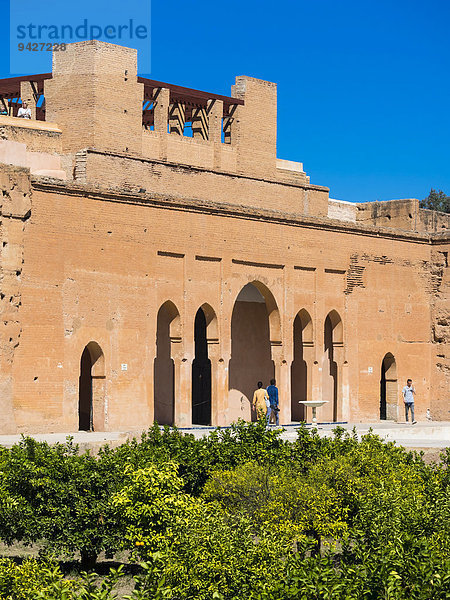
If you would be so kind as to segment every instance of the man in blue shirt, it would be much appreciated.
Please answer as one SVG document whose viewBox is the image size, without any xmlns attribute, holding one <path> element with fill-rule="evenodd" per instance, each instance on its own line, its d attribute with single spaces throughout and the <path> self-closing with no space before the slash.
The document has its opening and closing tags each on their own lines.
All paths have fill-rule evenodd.
<svg viewBox="0 0 450 600">
<path fill-rule="evenodd" d="M 412 424 L 415 424 L 416 422 L 414 418 L 414 400 L 415 390 L 412 384 L 412 379 L 407 379 L 407 385 L 403 388 L 402 393 L 405 406 L 405 414 L 406 422 L 408 422 L 408 415 L 409 409 L 411 412 Z"/>
<path fill-rule="evenodd" d="M 275 379 L 271 379 L 270 384 L 267 388 L 267 393 L 269 397 L 270 406 L 268 407 L 267 414 L 267 425 L 271 424 L 270 423 L 271 415 L 274 414 L 277 427 L 279 424 L 279 404 L 278 389 L 275 384 L 276 384 Z"/>
</svg>

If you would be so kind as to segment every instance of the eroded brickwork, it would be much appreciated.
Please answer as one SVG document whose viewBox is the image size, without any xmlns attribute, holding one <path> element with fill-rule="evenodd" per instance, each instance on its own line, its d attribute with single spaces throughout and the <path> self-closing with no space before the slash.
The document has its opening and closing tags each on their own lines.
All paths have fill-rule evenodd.
<svg viewBox="0 0 450 600">
<path fill-rule="evenodd" d="M 0 316 L 0 408 L 2 424 L 1 428 L 4 433 L 16 432 L 16 425 L 13 395 L 13 367 L 15 354 L 19 345 L 23 327 L 19 313 L 22 303 L 21 293 L 23 272 L 25 229 L 31 213 L 31 189 L 29 173 L 24 169 L 3 166 L 0 172 Z"/>
<path fill-rule="evenodd" d="M 450 386 L 450 356 L 449 352 L 450 336 L 450 314 L 449 309 L 450 287 L 450 276 L 449 263 L 450 243 L 438 244 L 433 249 L 429 269 L 430 278 L 432 286 L 431 308 L 432 320 L 432 342 L 434 346 L 434 393 L 431 399 L 431 412 L 436 419 L 448 420 L 450 416 L 449 390 Z"/>
</svg>

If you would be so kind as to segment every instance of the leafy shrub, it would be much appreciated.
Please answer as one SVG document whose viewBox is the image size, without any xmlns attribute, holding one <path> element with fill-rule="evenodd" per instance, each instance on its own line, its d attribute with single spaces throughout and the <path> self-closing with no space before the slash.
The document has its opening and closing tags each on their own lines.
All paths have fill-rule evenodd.
<svg viewBox="0 0 450 600">
<path fill-rule="evenodd" d="M 254 525 L 257 532 L 270 528 L 279 534 L 282 530 L 293 541 L 306 536 L 312 537 L 320 545 L 321 536 L 333 537 L 342 536 L 347 532 L 346 511 L 336 491 L 321 480 L 303 475 L 297 469 L 285 466 L 264 466 L 253 462 L 241 465 L 230 471 L 217 471 L 213 473 L 205 487 L 204 496 L 207 500 L 216 500 L 228 514 L 245 513 Z"/>
<path fill-rule="evenodd" d="M 90 568 L 101 550 L 112 553 L 119 547 L 122 536 L 121 524 L 116 519 L 110 500 L 112 495 L 121 485 L 124 473 L 117 467 L 114 454 L 105 447 L 96 458 L 87 453 L 78 455 L 78 448 L 70 443 L 51 446 L 44 442 L 37 442 L 31 438 L 25 438 L 8 452 L 3 451 L 0 455 L 0 502 L 6 502 L 8 508 L 0 519 L 1 538 L 10 544 L 15 539 L 30 543 L 40 540 L 53 552 L 71 555 L 80 551 L 83 566 Z"/>
<path fill-rule="evenodd" d="M 150 590 L 164 592 L 179 598 L 205 600 L 211 598 L 213 593 L 225 598 L 244 598 L 252 590 L 267 584 L 267 579 L 273 577 L 267 571 L 267 564 L 278 564 L 291 550 L 281 536 L 274 536 L 272 532 L 261 530 L 257 539 L 249 520 L 244 518 L 227 518 L 218 505 L 213 503 L 205 503 L 202 499 L 191 497 L 182 490 L 183 481 L 177 474 L 176 464 L 171 463 L 153 465 L 135 472 L 129 472 L 130 482 L 114 497 L 114 504 L 127 525 L 125 540 L 126 547 L 135 547 L 135 554 L 146 560 L 144 575 L 137 577 L 137 589 L 143 599 L 151 596 L 141 595 Z M 148 562 L 153 560 L 151 569 Z"/>
<path fill-rule="evenodd" d="M 80 579 L 65 579 L 58 566 L 50 562 L 41 562 L 31 558 L 19 564 L 7 559 L 0 559 L 0 600 L 115 600 L 116 596 L 113 591 L 123 572 L 122 567 L 116 570 L 111 569 L 109 574 L 102 583 L 97 583 L 95 574 L 82 573 Z"/>
<path fill-rule="evenodd" d="M 61 592 L 65 592 L 69 593 L 73 588 L 73 584 L 69 581 L 64 581 L 63 576 L 58 567 L 49 563 L 41 563 L 33 559 L 28 559 L 21 564 L 17 564 L 13 561 L 8 559 L 0 559 L 0 600 L 35 600 L 38 594 L 50 594 L 52 589 L 59 586 Z"/>
<path fill-rule="evenodd" d="M 148 432 L 143 434 L 140 441 L 134 439 L 124 444 L 116 450 L 117 459 L 121 464 L 129 463 L 136 469 L 143 467 L 152 462 L 161 463 L 172 461 L 178 465 L 179 475 L 183 478 L 185 491 L 195 496 L 200 494 L 212 470 L 219 468 L 226 468 L 230 469 L 243 462 L 254 460 L 261 462 L 290 461 L 292 449 L 290 443 L 280 438 L 280 431 L 266 429 L 265 420 L 248 424 L 241 420 L 227 429 L 216 429 L 204 438 L 197 439 L 191 434 L 185 434 L 177 429 L 166 427 L 162 430 L 155 424 Z"/>
<path fill-rule="evenodd" d="M 153 552 L 163 548 L 170 544 L 185 520 L 191 518 L 196 508 L 196 500 L 182 491 L 183 481 L 177 474 L 177 466 L 173 463 L 169 462 L 157 465 L 153 463 L 145 468 L 133 471 L 129 465 L 125 470 L 128 480 L 124 486 L 113 498 L 113 505 L 116 511 L 117 517 L 125 525 L 125 530 L 122 544 L 124 548 L 132 550 L 135 556 L 147 556 L 149 552 Z"/>
</svg>

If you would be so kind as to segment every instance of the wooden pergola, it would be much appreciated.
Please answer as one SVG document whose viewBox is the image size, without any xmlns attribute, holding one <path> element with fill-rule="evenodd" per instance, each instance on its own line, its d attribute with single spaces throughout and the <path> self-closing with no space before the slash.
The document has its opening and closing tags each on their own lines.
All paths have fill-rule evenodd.
<svg viewBox="0 0 450 600">
<path fill-rule="evenodd" d="M 201 119 L 207 110 L 210 102 L 215 100 L 223 102 L 224 131 L 226 131 L 227 123 L 231 122 L 236 106 L 245 104 L 243 100 L 184 87 L 141 77 L 138 77 L 138 82 L 144 84 L 143 119 L 143 125 L 147 130 L 154 126 L 154 113 L 153 108 L 161 89 L 168 89 L 170 94 L 170 104 L 174 107 L 183 106 L 184 122 L 192 122 L 196 119 Z M 10 116 L 16 116 L 21 103 L 21 82 L 30 82 L 34 100 L 36 104 L 36 120 L 45 120 L 44 80 L 52 78 L 52 73 L 39 74 L 0 79 L 0 109 Z"/>
<path fill-rule="evenodd" d="M 243 100 L 226 96 L 216 94 L 140 77 L 138 77 L 138 83 L 144 83 L 143 125 L 146 129 L 150 129 L 154 124 L 154 103 L 156 102 L 161 89 L 169 89 L 170 105 L 178 110 L 182 107 L 183 117 L 184 122 L 189 122 L 202 121 L 208 109 L 210 101 L 221 101 L 223 105 L 224 131 L 226 132 L 229 123 L 230 124 L 237 106 L 245 104 Z"/>
</svg>

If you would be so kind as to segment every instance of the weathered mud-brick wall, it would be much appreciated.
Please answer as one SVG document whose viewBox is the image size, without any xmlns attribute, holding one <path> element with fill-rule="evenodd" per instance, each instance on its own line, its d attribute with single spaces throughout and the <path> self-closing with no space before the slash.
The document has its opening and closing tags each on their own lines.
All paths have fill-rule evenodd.
<svg viewBox="0 0 450 600">
<path fill-rule="evenodd" d="M 2 165 L 0 172 L 0 411 L 2 423 L 2 432 L 7 433 L 16 431 L 13 404 L 13 393 L 12 368 L 15 351 L 20 342 L 21 330 L 20 317 L 21 295 L 21 283 L 23 259 L 23 241 L 25 228 L 31 213 L 31 196 L 30 175 L 28 170 L 15 167 Z"/>
<path fill-rule="evenodd" d="M 53 78 L 45 81 L 46 117 L 49 121 L 56 121 L 63 132 L 63 151 L 68 152 L 76 152 L 82 148 L 91 146 L 120 151 L 142 153 L 142 115 L 143 85 L 137 83 L 137 50 L 94 40 L 89 40 L 66 45 L 66 51 L 53 54 Z"/>
<path fill-rule="evenodd" d="M 426 209 L 419 209 L 419 214 L 420 226 L 421 230 L 426 231 L 433 233 L 444 233 L 449 230 L 450 226 L 450 214 L 432 210 Z"/>
<path fill-rule="evenodd" d="M 432 321 L 433 325 L 432 340 L 435 346 L 435 373 L 433 379 L 433 388 L 431 412 L 433 419 L 446 420 L 450 419 L 450 353 L 449 349 L 450 337 L 450 313 L 449 309 L 450 287 L 450 272 L 449 265 L 450 243 L 440 245 L 433 251 L 432 256 L 431 276 L 434 287 L 434 294 L 431 301 Z"/>
</svg>

